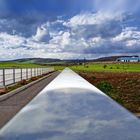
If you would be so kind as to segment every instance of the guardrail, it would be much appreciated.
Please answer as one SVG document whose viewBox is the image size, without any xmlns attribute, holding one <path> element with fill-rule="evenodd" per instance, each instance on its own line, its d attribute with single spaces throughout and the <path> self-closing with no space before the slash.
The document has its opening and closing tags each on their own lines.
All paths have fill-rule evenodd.
<svg viewBox="0 0 140 140">
<path fill-rule="evenodd" d="M 39 76 L 46 73 L 50 72 L 54 70 L 53 68 L 8 68 L 10 69 L 2 68 L 4 69 L 0 69 L 0 87 L 4 87 L 18 82 L 23 80 L 27 80 L 31 78 L 32 77 Z"/>
<path fill-rule="evenodd" d="M 74 72 L 69 69 L 66 69 L 59 75 L 47 86 L 28 104 L 10 121 L 0 130 L 0 139 L 5 140 L 53 140 L 140 140 L 140 120 L 128 111 L 98 89 L 85 80 Z"/>
</svg>

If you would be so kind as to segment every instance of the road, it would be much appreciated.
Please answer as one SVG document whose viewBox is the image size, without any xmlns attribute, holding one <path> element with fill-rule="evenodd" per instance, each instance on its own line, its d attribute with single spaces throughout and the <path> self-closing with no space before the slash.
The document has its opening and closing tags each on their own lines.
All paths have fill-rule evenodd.
<svg viewBox="0 0 140 140">
<path fill-rule="evenodd" d="M 6 124 L 14 115 L 15 117 L 15 114 L 36 96 L 39 92 L 55 78 L 59 73 L 60 72 L 56 72 L 54 73 L 50 76 L 48 78 L 44 79 L 41 81 L 24 90 L 17 94 L 16 94 L 13 96 L 1 102 L 0 103 L 0 128 Z"/>
</svg>

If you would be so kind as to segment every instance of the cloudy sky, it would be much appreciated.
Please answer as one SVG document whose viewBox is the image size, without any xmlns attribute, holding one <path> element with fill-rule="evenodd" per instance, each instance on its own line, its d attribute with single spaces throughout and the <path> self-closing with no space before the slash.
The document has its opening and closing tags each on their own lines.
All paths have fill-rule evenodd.
<svg viewBox="0 0 140 140">
<path fill-rule="evenodd" d="M 140 15 L 139 17 L 140 9 L 140 1 L 138 0 L 81 0 L 0 0 L 0 60 L 4 60 L 22 58 L 32 57 L 55 58 L 65 59 L 90 58 L 95 58 L 103 56 L 120 55 L 140 55 Z"/>
</svg>

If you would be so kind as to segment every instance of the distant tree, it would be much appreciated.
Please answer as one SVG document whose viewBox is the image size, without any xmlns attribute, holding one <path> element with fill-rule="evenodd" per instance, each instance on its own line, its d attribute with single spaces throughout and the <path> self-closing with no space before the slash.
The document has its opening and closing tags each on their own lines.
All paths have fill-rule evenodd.
<svg viewBox="0 0 140 140">
<path fill-rule="evenodd" d="M 106 65 L 103 66 L 105 70 L 107 67 L 107 65 Z"/>
<path fill-rule="evenodd" d="M 86 65 L 86 58 L 84 57 L 83 62 L 84 68 Z"/>
</svg>

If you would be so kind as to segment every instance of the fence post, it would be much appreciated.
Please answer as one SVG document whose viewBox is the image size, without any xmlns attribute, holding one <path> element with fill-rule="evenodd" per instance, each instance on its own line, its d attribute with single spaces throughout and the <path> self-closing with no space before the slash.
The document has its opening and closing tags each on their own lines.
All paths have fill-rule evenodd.
<svg viewBox="0 0 140 140">
<path fill-rule="evenodd" d="M 45 74 L 43 72 L 43 68 L 41 68 L 41 75 Z"/>
<path fill-rule="evenodd" d="M 33 70 L 34 68 L 34 76 L 36 76 L 36 72 L 34 67 Z"/>
<path fill-rule="evenodd" d="M 13 68 L 13 83 L 15 83 L 15 68 Z"/>
<path fill-rule="evenodd" d="M 37 77 L 39 75 L 38 71 L 38 67 L 37 70 Z"/>
<path fill-rule="evenodd" d="M 22 67 L 21 69 L 21 81 L 22 79 Z"/>
<path fill-rule="evenodd" d="M 6 86 L 5 79 L 5 69 L 3 69 L 3 86 L 5 87 Z"/>
<path fill-rule="evenodd" d="M 32 76 L 32 67 L 30 70 L 31 74 L 31 78 Z"/>
<path fill-rule="evenodd" d="M 28 68 L 26 68 L 26 78 L 28 81 Z"/>
</svg>

